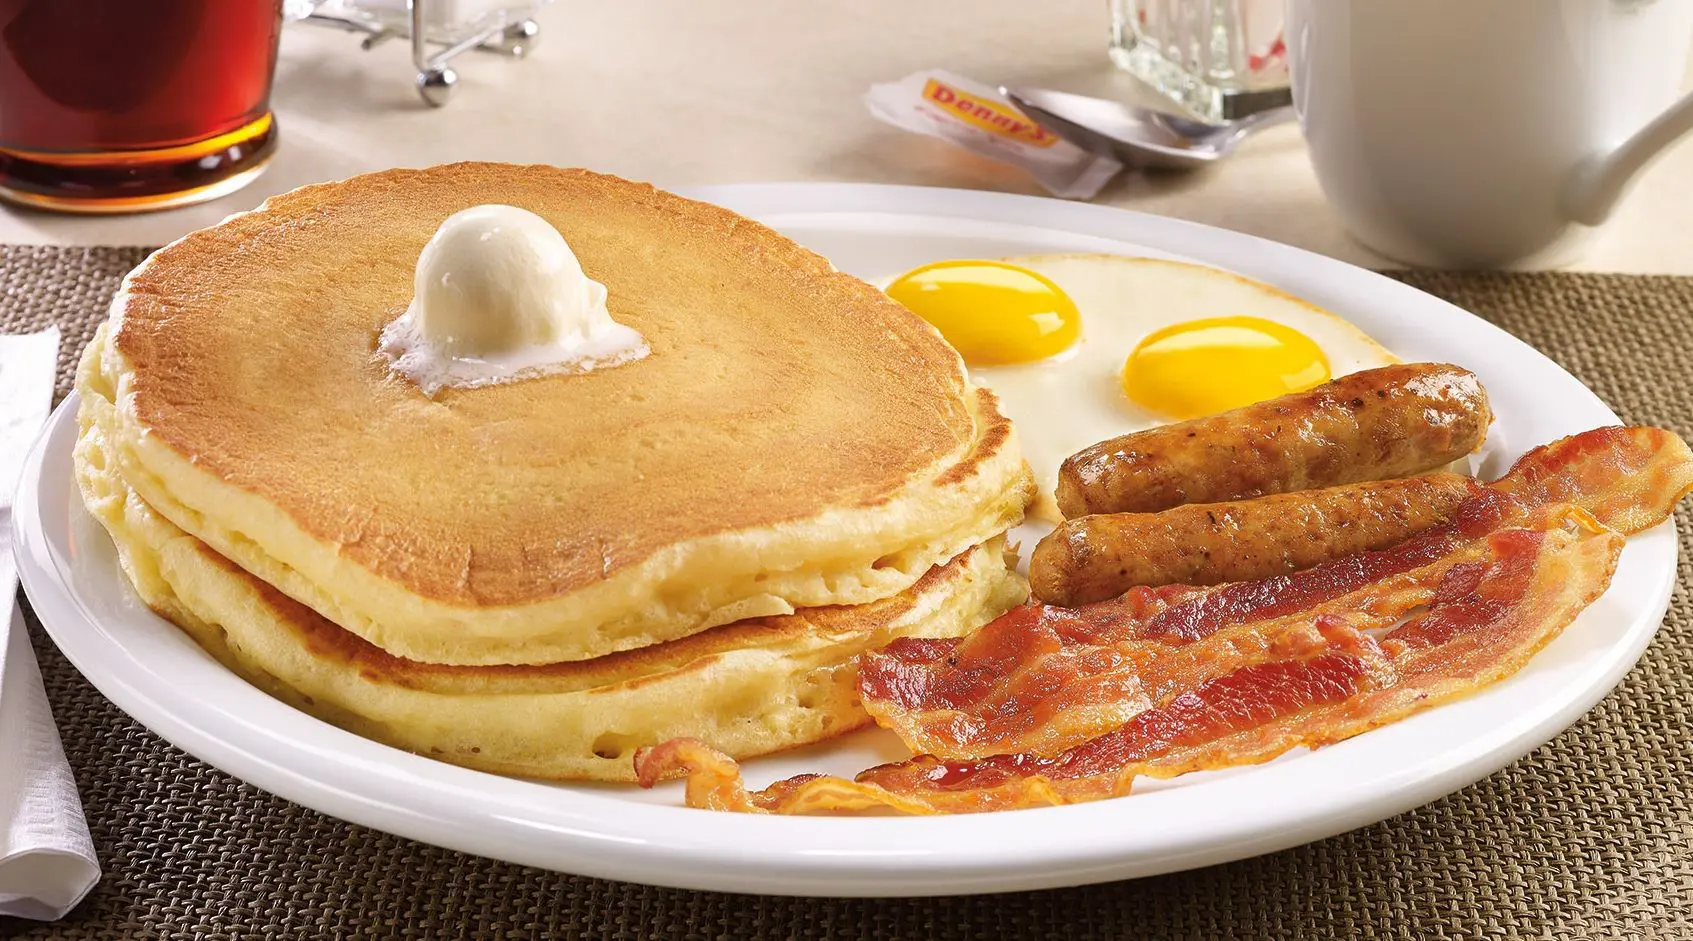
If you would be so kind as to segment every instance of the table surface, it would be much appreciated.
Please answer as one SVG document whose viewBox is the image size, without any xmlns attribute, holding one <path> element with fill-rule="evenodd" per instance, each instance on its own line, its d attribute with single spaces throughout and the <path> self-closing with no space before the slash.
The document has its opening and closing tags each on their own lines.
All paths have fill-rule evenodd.
<svg viewBox="0 0 1693 941">
<path fill-rule="evenodd" d="M 863 181 L 1040 193 L 1022 172 L 872 120 L 860 99 L 870 84 L 939 66 L 985 82 L 1044 86 L 1131 98 L 1146 94 L 1106 60 L 1107 12 L 1101 0 L 1038 4 L 1005 0 L 865 0 L 849 5 L 740 0 L 733 4 L 624 0 L 616 3 L 559 3 L 542 10 L 543 41 L 525 61 L 474 53 L 455 62 L 461 81 L 454 100 L 440 110 L 426 108 L 415 94 L 406 44 L 393 41 L 365 53 L 349 33 L 297 25 L 285 30 L 274 96 L 282 147 L 265 175 L 244 190 L 200 206 L 140 216 L 77 218 L 0 208 L 0 243 L 157 245 L 299 185 L 384 168 L 473 159 L 577 165 L 669 186 L 750 181 Z M 1297 128 L 1286 126 L 1262 132 L 1223 166 L 1194 175 L 1121 174 L 1096 200 L 1101 203 L 1193 220 L 1287 242 L 1366 266 L 1388 262 L 1349 240 L 1321 197 Z M 1693 138 L 1677 146 L 1649 171 L 1578 268 L 1621 272 L 1693 274 L 1693 169 Z"/>
</svg>

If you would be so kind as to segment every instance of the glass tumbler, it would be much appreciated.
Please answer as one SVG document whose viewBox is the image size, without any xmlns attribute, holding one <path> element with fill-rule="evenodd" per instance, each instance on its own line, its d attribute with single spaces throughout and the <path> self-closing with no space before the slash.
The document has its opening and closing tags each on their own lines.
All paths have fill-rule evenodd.
<svg viewBox="0 0 1693 941">
<path fill-rule="evenodd" d="M 252 181 L 268 161 L 278 141 L 269 99 L 282 21 L 282 0 L 0 0 L 0 199 L 39 208 L 80 213 L 121 213 L 165 208 L 213 198 Z"/>
</svg>

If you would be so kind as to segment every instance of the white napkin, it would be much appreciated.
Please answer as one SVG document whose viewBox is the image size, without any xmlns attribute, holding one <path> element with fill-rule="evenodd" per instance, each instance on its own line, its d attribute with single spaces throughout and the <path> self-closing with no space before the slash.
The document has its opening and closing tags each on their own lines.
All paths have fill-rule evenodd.
<svg viewBox="0 0 1693 941">
<path fill-rule="evenodd" d="M 49 413 L 59 339 L 57 329 L 34 334 L 0 336 L 0 914 L 47 920 L 58 919 L 76 905 L 98 881 L 100 871 L 75 784 L 46 698 L 39 670 L 20 612 L 16 609 L 17 575 L 11 547 L 11 507 L 26 452 Z"/>
</svg>

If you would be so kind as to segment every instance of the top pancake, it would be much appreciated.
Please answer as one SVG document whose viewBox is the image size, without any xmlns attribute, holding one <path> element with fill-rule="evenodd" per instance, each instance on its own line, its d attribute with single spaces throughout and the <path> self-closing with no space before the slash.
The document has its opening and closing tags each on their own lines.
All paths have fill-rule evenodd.
<svg viewBox="0 0 1693 941">
<path fill-rule="evenodd" d="M 1003 419 L 968 387 L 959 358 L 931 328 L 874 289 L 763 226 L 724 210 L 615 178 L 558 168 L 463 164 L 390 171 L 297 190 L 162 249 L 129 276 L 113 307 L 114 330 L 92 366 L 118 407 L 113 437 L 128 481 L 177 524 L 377 646 L 416 660 L 453 663 L 538 663 L 591 657 L 685 635 L 716 623 L 816 604 L 861 603 L 902 591 L 932 565 L 1014 523 L 1030 485 Z M 373 352 L 378 332 L 411 301 L 413 266 L 424 244 L 447 215 L 479 203 L 508 203 L 540 214 L 564 233 L 589 276 L 607 285 L 611 316 L 644 334 L 652 355 L 614 369 L 425 396 Z"/>
</svg>

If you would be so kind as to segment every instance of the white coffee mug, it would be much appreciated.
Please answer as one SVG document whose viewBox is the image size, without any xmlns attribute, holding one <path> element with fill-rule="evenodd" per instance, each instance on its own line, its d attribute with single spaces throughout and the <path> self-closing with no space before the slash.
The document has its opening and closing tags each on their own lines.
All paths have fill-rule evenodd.
<svg viewBox="0 0 1693 941">
<path fill-rule="evenodd" d="M 1591 229 L 1607 219 L 1627 185 L 1653 156 L 1693 126 L 1693 95 L 1678 99 L 1693 27 L 1693 0 L 1288 0 L 1286 33 L 1295 102 L 1321 188 L 1346 227 L 1365 245 L 1389 257 L 1419 266 L 1465 268 L 1558 264 L 1575 259 Z"/>
</svg>

